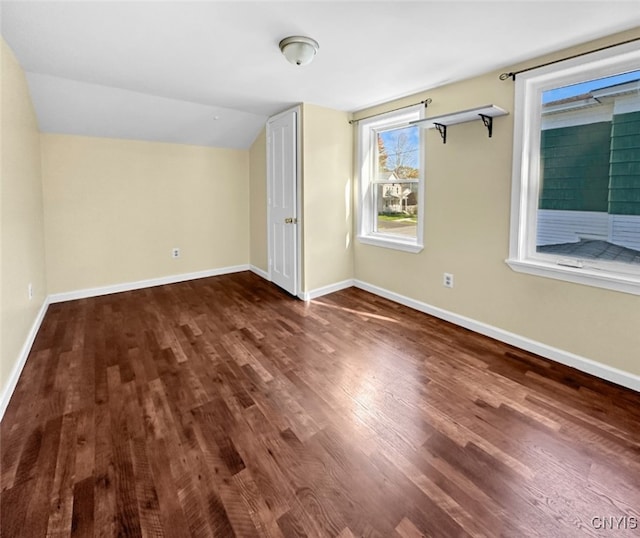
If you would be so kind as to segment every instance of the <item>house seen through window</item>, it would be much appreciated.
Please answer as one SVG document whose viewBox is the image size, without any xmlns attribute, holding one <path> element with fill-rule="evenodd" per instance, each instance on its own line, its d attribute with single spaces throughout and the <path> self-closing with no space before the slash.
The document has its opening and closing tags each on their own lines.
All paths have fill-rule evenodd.
<svg viewBox="0 0 640 538">
<path fill-rule="evenodd" d="M 548 90 L 542 93 L 542 113 L 540 139 L 540 182 L 537 215 L 537 252 L 588 260 L 601 260 L 640 265 L 640 70 Z"/>
<path fill-rule="evenodd" d="M 511 231 L 508 265 L 516 271 L 640 295 L 640 48 L 636 42 L 630 42 L 521 72 L 516 76 Z"/>
<path fill-rule="evenodd" d="M 400 128 L 381 131 L 376 132 L 376 152 L 374 181 L 376 185 L 374 192 L 376 212 L 375 231 L 403 235 L 415 238 L 417 234 L 418 200 L 420 149 L 420 138 L 419 127 L 414 126 Z"/>
<path fill-rule="evenodd" d="M 424 183 L 423 172 L 423 144 L 421 128 L 410 123 L 422 118 L 423 107 L 419 105 L 373 117 L 359 122 L 360 170 L 359 230 L 357 235 L 360 242 L 417 253 L 422 249 L 423 221 L 423 210 L 422 203 Z"/>
</svg>

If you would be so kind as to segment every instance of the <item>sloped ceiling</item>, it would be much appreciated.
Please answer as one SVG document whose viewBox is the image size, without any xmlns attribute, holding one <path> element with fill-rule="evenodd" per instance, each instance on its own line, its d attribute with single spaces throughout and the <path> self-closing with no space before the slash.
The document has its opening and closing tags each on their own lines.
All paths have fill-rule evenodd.
<svg viewBox="0 0 640 538">
<path fill-rule="evenodd" d="M 25 69 L 41 130 L 50 132 L 160 141 L 233 148 L 248 148 L 269 116 L 301 101 L 350 112 L 408 94 L 469 77 L 611 33 L 640 26 L 640 1 L 502 2 L 460 2 L 448 0 L 419 2 L 152 2 L 1 2 L 2 34 Z M 289 35 L 309 35 L 320 43 L 319 55 L 310 65 L 300 68 L 287 63 L 278 50 L 278 41 Z"/>
</svg>

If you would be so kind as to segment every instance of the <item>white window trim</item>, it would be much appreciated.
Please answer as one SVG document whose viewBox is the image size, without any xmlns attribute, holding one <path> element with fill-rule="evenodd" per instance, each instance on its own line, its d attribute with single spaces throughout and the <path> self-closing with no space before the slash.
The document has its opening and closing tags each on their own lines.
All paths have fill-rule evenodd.
<svg viewBox="0 0 640 538">
<path fill-rule="evenodd" d="M 409 122 L 424 118 L 424 105 L 417 105 L 402 110 L 383 114 L 358 122 L 358 154 L 359 172 L 358 217 L 358 229 L 357 238 L 360 243 L 399 250 L 413 253 L 417 253 L 423 250 L 424 216 L 424 161 L 425 155 L 424 144 L 425 138 L 423 130 L 419 129 L 420 143 L 420 174 L 418 192 L 418 217 L 416 238 L 404 238 L 398 235 L 375 232 L 373 226 L 373 215 L 370 177 L 372 168 L 374 164 L 374 156 L 369 153 L 372 146 L 372 136 L 376 129 L 390 129 L 396 127 L 407 126 Z"/>
<path fill-rule="evenodd" d="M 640 49 L 637 43 L 630 43 L 591 54 L 586 57 L 574 58 L 517 75 L 515 93 L 514 141 L 509 259 L 505 261 L 514 271 L 640 295 L 640 270 L 628 264 L 605 262 L 597 260 L 583 260 L 578 268 L 558 264 L 558 257 L 537 253 L 535 247 L 537 224 L 537 208 L 540 176 L 539 171 L 541 112 L 541 99 L 543 91 L 580 82 L 586 77 L 595 79 L 627 71 L 637 70 L 640 65 Z"/>
</svg>

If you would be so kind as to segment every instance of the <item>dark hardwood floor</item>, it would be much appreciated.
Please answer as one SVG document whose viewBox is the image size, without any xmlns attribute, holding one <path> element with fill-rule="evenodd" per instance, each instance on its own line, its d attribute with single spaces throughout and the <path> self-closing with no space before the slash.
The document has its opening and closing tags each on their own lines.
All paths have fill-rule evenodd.
<svg viewBox="0 0 640 538">
<path fill-rule="evenodd" d="M 237 274 L 51 305 L 1 426 L 1 528 L 3 537 L 77 536 L 324 537 L 508 536 L 513 537 L 640 536 L 640 395 L 353 288 L 304 304 L 250 273 Z"/>
</svg>

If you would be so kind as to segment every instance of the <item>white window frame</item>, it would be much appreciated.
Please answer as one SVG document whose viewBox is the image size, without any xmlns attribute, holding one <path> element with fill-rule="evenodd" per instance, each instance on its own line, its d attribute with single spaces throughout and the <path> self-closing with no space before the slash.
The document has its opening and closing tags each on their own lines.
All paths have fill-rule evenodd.
<svg viewBox="0 0 640 538">
<path fill-rule="evenodd" d="M 424 211 L 424 169 L 425 155 L 424 146 L 425 138 L 423 129 L 419 127 L 419 165 L 420 175 L 418 179 L 418 211 L 416 238 L 404 237 L 397 234 L 384 233 L 375 231 L 375 221 L 377 217 L 373 190 L 376 184 L 370 181 L 372 174 L 375 170 L 375 166 L 377 139 L 376 135 L 378 131 L 408 126 L 410 122 L 423 119 L 424 113 L 424 105 L 417 105 L 402 110 L 386 113 L 358 122 L 359 141 L 358 145 L 359 179 L 358 228 L 357 238 L 361 243 L 416 253 L 423 250 Z"/>
<path fill-rule="evenodd" d="M 548 90 L 581 82 L 640 69 L 640 49 L 637 43 L 629 43 L 516 75 L 511 217 L 509 258 L 505 261 L 513 270 L 524 273 L 640 295 L 640 269 L 630 264 L 592 260 L 575 260 L 568 257 L 536 252 L 537 215 L 540 180 L 540 139 L 542 108 L 542 93 Z"/>
</svg>

